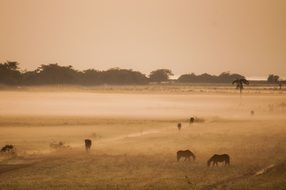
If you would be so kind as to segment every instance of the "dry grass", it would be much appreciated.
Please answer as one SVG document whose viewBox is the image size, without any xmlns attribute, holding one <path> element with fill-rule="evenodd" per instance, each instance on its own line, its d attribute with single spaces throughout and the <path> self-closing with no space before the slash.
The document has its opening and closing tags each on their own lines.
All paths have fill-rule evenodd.
<svg viewBox="0 0 286 190">
<path fill-rule="evenodd" d="M 173 95 L 169 97 L 162 96 L 162 101 L 169 101 L 174 107 L 178 106 L 187 113 L 190 108 L 181 103 L 185 101 L 195 99 L 197 104 L 198 117 L 205 121 L 189 125 L 187 117 L 166 117 L 152 118 L 146 112 L 146 117 L 90 117 L 62 115 L 56 116 L 49 116 L 1 115 L 0 120 L 0 145 L 13 144 L 17 147 L 17 156 L 0 155 L 0 189 L 141 189 L 206 189 L 210 185 L 218 183 L 220 189 L 285 189 L 286 177 L 285 165 L 286 155 L 286 144 L 285 111 L 279 109 L 269 112 L 267 105 L 271 103 L 277 105 L 285 101 L 284 95 L 278 95 L 261 97 L 254 95 L 245 98 L 239 106 L 232 95 L 218 96 L 189 97 Z M 231 157 L 231 167 L 206 168 L 206 160 L 215 153 L 228 153 Z M 191 149 L 196 155 L 198 159 L 194 162 L 176 162 L 176 150 Z M 268 173 L 258 176 L 237 177 L 254 172 L 271 164 L 278 166 Z M 53 150 L 49 148 L 49 143 L 63 141 L 70 149 Z M 85 137 L 93 140 L 93 145 L 90 153 L 85 153 L 84 144 Z M 182 122 L 183 127 L 180 133 L 176 127 L 178 122 Z M 219 101 L 207 107 L 205 102 L 211 102 L 210 99 Z M 255 115 L 251 117 L 249 113 L 249 109 L 255 109 Z M 179 109 L 173 109 L 174 114 Z M 158 110 L 162 110 L 159 103 Z"/>
<path fill-rule="evenodd" d="M 101 119 L 93 125 L 73 126 L 51 126 L 35 127 L 17 126 L 11 127 L 1 126 L 1 145 L 12 141 L 17 147 L 19 156 L 11 158 L 2 158 L 2 165 L 19 164 L 19 168 L 15 167 L 11 170 L 1 173 L 1 180 L 0 185 L 5 189 L 128 189 L 200 189 L 210 184 L 236 176 L 255 171 L 270 164 L 276 164 L 285 159 L 286 151 L 286 130 L 283 124 L 285 120 L 260 121 L 255 120 L 249 121 L 234 121 L 219 119 L 208 120 L 204 123 L 191 124 L 183 123 L 183 128 L 179 133 L 176 128 L 176 121 L 157 121 L 135 120 L 118 119 L 114 120 Z M 231 167 L 206 168 L 206 160 L 214 153 L 227 153 L 231 155 Z M 177 162 L 175 152 L 180 149 L 191 149 L 197 156 L 197 162 Z M 49 143 L 52 139 L 64 141 L 74 148 L 55 152 L 49 152 Z M 83 141 L 85 137 L 93 138 L 94 144 L 90 153 L 84 152 Z M 101 137 L 93 137 L 93 131 Z M 273 182 L 273 187 L 282 181 Z M 24 168 L 23 164 L 30 164 Z M 250 185 L 243 183 L 244 187 Z M 43 121 L 43 118 L 38 121 Z"/>
</svg>

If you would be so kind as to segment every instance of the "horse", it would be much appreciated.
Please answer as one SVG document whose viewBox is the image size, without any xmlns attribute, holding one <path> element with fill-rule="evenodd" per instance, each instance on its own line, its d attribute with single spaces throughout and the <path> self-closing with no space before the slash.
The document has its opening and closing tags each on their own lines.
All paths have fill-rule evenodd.
<svg viewBox="0 0 286 190">
<path fill-rule="evenodd" d="M 181 123 L 178 123 L 177 126 L 178 130 L 180 130 L 182 126 Z"/>
<path fill-rule="evenodd" d="M 194 123 L 195 119 L 194 117 L 191 117 L 189 121 L 191 125 L 191 123 Z"/>
<path fill-rule="evenodd" d="M 6 153 L 14 152 L 14 150 L 15 150 L 13 145 L 4 145 L 6 146 L 2 147 L 1 152 Z"/>
<path fill-rule="evenodd" d="M 93 142 L 89 139 L 85 139 L 85 145 L 86 151 L 89 151 L 91 147 L 92 143 Z"/>
<path fill-rule="evenodd" d="M 218 162 L 224 162 L 224 166 L 229 165 L 230 165 L 230 156 L 228 154 L 224 154 L 220 155 L 216 154 L 212 156 L 207 162 L 207 165 L 209 168 L 212 162 L 212 166 L 216 166 L 214 165 L 218 166 Z"/>
<path fill-rule="evenodd" d="M 181 158 L 182 157 L 186 158 L 183 160 L 187 161 L 185 160 L 190 160 L 190 157 L 194 158 L 193 159 L 194 161 L 196 157 L 195 156 L 190 150 L 181 150 L 177 151 L 177 160 L 178 162 Z"/>
<path fill-rule="evenodd" d="M 254 110 L 251 110 L 250 113 L 252 116 L 255 114 Z"/>
</svg>

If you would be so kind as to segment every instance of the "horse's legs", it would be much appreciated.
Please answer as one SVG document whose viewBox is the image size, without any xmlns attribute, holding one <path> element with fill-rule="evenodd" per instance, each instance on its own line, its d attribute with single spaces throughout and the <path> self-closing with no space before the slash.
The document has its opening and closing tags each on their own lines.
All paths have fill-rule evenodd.
<svg viewBox="0 0 286 190">
<path fill-rule="evenodd" d="M 181 156 L 178 156 L 177 154 L 177 161 L 180 161 Z"/>
</svg>

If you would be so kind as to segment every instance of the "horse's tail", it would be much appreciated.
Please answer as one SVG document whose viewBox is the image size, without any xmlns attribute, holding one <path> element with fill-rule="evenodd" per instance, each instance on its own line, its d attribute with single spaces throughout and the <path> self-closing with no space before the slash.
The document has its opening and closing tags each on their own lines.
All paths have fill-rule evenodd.
<svg viewBox="0 0 286 190">
<path fill-rule="evenodd" d="M 181 157 L 179 153 L 177 153 L 177 161 L 179 161 Z"/>
</svg>

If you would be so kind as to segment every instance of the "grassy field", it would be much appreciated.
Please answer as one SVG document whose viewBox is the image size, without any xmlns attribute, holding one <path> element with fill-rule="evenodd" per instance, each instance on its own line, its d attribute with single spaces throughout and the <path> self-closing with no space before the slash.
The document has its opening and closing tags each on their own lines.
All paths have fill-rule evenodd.
<svg viewBox="0 0 286 190">
<path fill-rule="evenodd" d="M 39 90 L 37 93 L 29 91 L 8 91 L 0 92 L 0 146 L 7 144 L 15 144 L 17 151 L 17 155 L 9 155 L 1 154 L 0 159 L 0 189 L 150 189 L 274 189 L 286 189 L 286 111 L 283 105 L 286 101 L 284 94 L 280 94 L 268 92 L 261 96 L 254 93 L 246 93 L 242 98 L 232 92 L 223 94 L 219 92 L 214 94 L 184 94 L 173 92 L 154 95 L 151 91 L 144 95 L 128 93 L 127 98 L 122 98 L 126 94 L 108 94 L 93 92 L 68 92 L 69 96 L 61 91 L 48 92 Z M 206 161 L 215 153 L 219 154 L 228 153 L 231 157 L 231 165 L 227 167 L 221 167 L 207 168 Z M 194 152 L 197 157 L 196 161 L 176 161 L 176 151 L 188 149 Z M 51 149 L 49 143 L 62 141 L 70 147 L 57 150 Z M 94 141 L 91 150 L 88 154 L 84 148 L 84 138 L 89 138 Z M 189 125 L 187 116 L 195 115 L 203 121 Z M 272 164 L 275 166 L 261 175 L 255 176 L 256 172 Z M 15 102 L 14 109 L 10 108 L 5 111 L 4 107 Z M 180 132 L 176 127 L 178 122 L 183 124 Z M 250 116 L 250 110 L 254 110 L 256 115 Z M 62 112 L 56 111 L 57 106 Z"/>
</svg>

